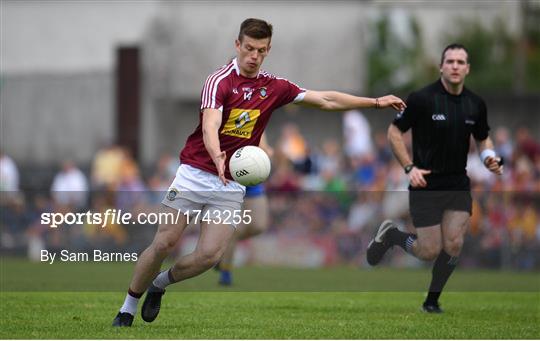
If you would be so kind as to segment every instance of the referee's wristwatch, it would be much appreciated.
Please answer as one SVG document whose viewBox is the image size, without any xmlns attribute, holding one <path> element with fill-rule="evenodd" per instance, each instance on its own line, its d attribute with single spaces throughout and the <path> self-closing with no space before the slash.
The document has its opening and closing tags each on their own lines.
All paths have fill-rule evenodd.
<svg viewBox="0 0 540 341">
<path fill-rule="evenodd" d="M 404 170 L 405 174 L 409 174 L 411 171 L 415 166 L 414 164 L 408 164 L 410 165 L 406 165 L 404 168 Z"/>
</svg>

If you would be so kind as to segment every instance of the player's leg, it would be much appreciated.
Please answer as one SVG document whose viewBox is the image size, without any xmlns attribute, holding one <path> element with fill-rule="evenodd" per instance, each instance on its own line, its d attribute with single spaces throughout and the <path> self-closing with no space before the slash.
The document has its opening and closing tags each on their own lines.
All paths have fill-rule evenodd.
<svg viewBox="0 0 540 341">
<path fill-rule="evenodd" d="M 147 289 L 152 281 L 159 272 L 162 262 L 171 252 L 180 238 L 184 230 L 187 225 L 186 218 L 183 214 L 177 215 L 177 210 L 164 206 L 161 213 L 172 214 L 180 220 L 178 224 L 171 223 L 167 224 L 160 224 L 151 245 L 142 253 L 136 265 L 134 275 L 130 285 L 130 289 L 135 292 L 142 293 Z"/>
<path fill-rule="evenodd" d="M 229 224 L 222 224 L 218 225 L 212 224 L 202 224 L 201 229 L 201 234 L 197 246 L 193 253 L 184 256 L 179 259 L 171 269 L 171 274 L 175 281 L 181 281 L 198 275 L 213 267 L 222 257 L 234 233 L 234 227 Z"/>
<path fill-rule="evenodd" d="M 160 273 L 153 282 L 148 291 L 141 312 L 144 321 L 151 322 L 156 318 L 159 313 L 161 303 L 161 299 L 166 287 L 171 284 L 199 275 L 215 265 L 223 255 L 234 233 L 234 226 L 227 224 L 211 224 L 204 222 L 201 225 L 201 233 L 196 248 L 192 253 L 180 257 L 171 268 Z"/>
<path fill-rule="evenodd" d="M 442 243 L 441 224 L 437 225 L 421 227 L 416 228 L 416 238 L 410 245 L 397 244 L 412 255 L 421 260 L 427 261 L 431 261 L 437 258 L 442 249 Z"/>
<path fill-rule="evenodd" d="M 379 227 L 375 236 L 368 246 L 367 253 L 367 260 L 370 265 L 375 265 L 379 263 L 388 249 L 396 245 L 402 248 L 408 253 L 422 260 L 430 261 L 436 258 L 442 248 L 441 223 L 444 209 L 439 202 L 439 193 L 424 191 L 411 191 L 409 195 L 410 213 L 416 233 L 409 233 L 401 231 L 392 221 L 388 220 L 384 221 Z"/>
<path fill-rule="evenodd" d="M 185 216 L 183 214 L 177 215 L 177 210 L 163 205 L 160 214 L 178 217 L 178 221 L 168 221 L 164 224 L 160 224 L 151 244 L 140 256 L 135 267 L 134 274 L 131 282 L 123 305 L 113 322 L 113 326 L 130 326 L 136 313 L 139 299 L 150 285 L 152 281 L 159 272 L 162 262 L 170 253 L 178 241 L 184 230 L 187 225 Z"/>
<path fill-rule="evenodd" d="M 232 285 L 232 271 L 234 255 L 237 242 L 243 240 L 253 237 L 262 233 L 267 230 L 269 222 L 269 210 L 268 199 L 265 193 L 262 193 L 256 196 L 246 197 L 244 202 L 244 206 L 243 210 L 251 217 L 251 224 L 242 224 L 239 226 L 219 264 L 220 277 L 219 284 L 224 285 Z"/>
<path fill-rule="evenodd" d="M 463 243 L 465 234 L 469 225 L 470 213 L 466 211 L 448 210 L 444 212 L 442 224 L 442 229 L 443 249 L 438 256 L 433 266 L 432 273 L 432 280 L 429 289 L 428 295 L 423 305 L 424 310 L 430 312 L 441 312 L 438 301 L 441 293 L 446 283 L 456 267 Z"/>
</svg>

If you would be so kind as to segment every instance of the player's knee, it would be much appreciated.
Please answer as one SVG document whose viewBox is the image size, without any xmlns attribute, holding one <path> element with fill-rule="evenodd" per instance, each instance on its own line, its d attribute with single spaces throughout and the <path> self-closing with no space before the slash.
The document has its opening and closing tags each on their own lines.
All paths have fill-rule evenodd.
<svg viewBox="0 0 540 341">
<path fill-rule="evenodd" d="M 199 250 L 197 253 L 197 261 L 199 264 L 201 266 L 208 269 L 212 267 L 219 262 L 222 256 L 223 252 L 218 252 L 220 251 L 216 248 L 205 248 L 207 249 Z"/>
<path fill-rule="evenodd" d="M 422 251 L 421 255 L 422 257 L 421 258 L 427 261 L 431 261 L 436 259 L 440 253 L 442 249 L 441 245 L 437 244 L 426 246 L 425 246 Z"/>
<path fill-rule="evenodd" d="M 156 240 L 152 243 L 151 247 L 154 252 L 159 255 L 167 255 L 172 252 L 176 243 L 175 241 L 164 239 L 159 239 L 161 240 Z"/>
<path fill-rule="evenodd" d="M 457 256 L 460 254 L 463 244 L 463 238 L 457 237 L 455 238 L 451 238 L 444 241 L 444 248 L 445 252 L 451 256 Z"/>
</svg>

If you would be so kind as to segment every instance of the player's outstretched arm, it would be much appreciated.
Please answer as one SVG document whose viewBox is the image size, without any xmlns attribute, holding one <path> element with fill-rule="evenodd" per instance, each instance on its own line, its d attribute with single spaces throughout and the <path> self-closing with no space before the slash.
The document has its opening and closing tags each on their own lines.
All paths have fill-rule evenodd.
<svg viewBox="0 0 540 341">
<path fill-rule="evenodd" d="M 403 111 L 406 106 L 402 99 L 392 95 L 388 95 L 376 98 L 360 97 L 336 91 L 319 91 L 307 90 L 303 100 L 299 104 L 317 108 L 327 111 L 341 111 L 364 108 L 386 108 L 390 107 L 398 111 Z"/>
<path fill-rule="evenodd" d="M 202 121 L 202 128 L 204 144 L 218 171 L 218 175 L 221 181 L 226 185 L 228 181 L 225 177 L 225 165 L 226 155 L 224 151 L 221 151 L 220 146 L 218 131 L 222 121 L 222 114 L 220 110 L 207 108 L 203 110 Z"/>
<path fill-rule="evenodd" d="M 479 151 L 481 160 L 488 169 L 492 172 L 498 175 L 502 174 L 504 169 L 503 164 L 502 158 L 496 156 L 493 143 L 489 135 L 487 138 L 481 141 L 477 140 L 477 147 Z"/>
</svg>

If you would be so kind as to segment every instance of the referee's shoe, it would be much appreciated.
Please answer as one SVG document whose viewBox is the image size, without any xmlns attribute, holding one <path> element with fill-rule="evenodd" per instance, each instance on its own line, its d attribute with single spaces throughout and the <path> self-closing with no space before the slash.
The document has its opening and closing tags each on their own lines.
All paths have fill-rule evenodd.
<svg viewBox="0 0 540 341">
<path fill-rule="evenodd" d="M 160 310 L 161 304 L 161 299 L 165 292 L 165 290 L 157 287 L 152 284 L 148 289 L 146 295 L 141 311 L 141 315 L 143 320 L 147 322 L 153 322 L 158 315 Z"/>
<path fill-rule="evenodd" d="M 432 303 L 424 302 L 421 309 L 422 309 L 423 312 L 435 314 L 440 314 L 444 312 L 440 306 L 438 302 Z"/>
<path fill-rule="evenodd" d="M 367 261 L 369 265 L 374 266 L 378 264 L 381 260 L 388 249 L 392 246 L 389 241 L 385 240 L 385 236 L 388 231 L 392 229 L 398 229 L 391 220 L 384 220 L 379 227 L 375 236 L 370 242 L 367 249 Z"/>
</svg>

